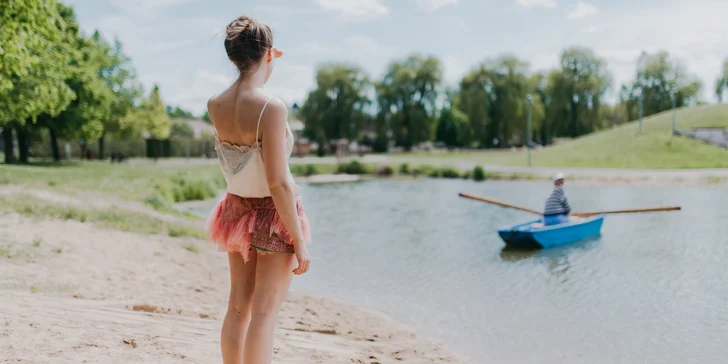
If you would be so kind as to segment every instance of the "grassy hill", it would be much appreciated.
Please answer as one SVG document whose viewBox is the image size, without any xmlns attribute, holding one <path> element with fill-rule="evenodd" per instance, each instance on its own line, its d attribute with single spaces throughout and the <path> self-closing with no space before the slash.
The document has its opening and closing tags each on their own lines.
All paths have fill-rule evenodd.
<svg viewBox="0 0 728 364">
<path fill-rule="evenodd" d="M 728 168 L 728 150 L 685 137 L 675 137 L 671 135 L 673 112 L 669 111 L 644 118 L 642 135 L 638 135 L 638 122 L 632 122 L 610 129 L 591 134 L 557 145 L 532 152 L 532 162 L 533 166 L 556 167 L 627 168 L 662 169 L 707 168 Z M 728 127 L 728 105 L 706 105 L 695 107 L 677 109 L 677 129 L 687 129 L 699 127 Z M 421 153 L 417 156 L 454 158 L 489 164 L 507 166 L 527 166 L 526 151 L 498 151 L 496 152 L 472 152 L 436 154 L 432 153 Z"/>
</svg>

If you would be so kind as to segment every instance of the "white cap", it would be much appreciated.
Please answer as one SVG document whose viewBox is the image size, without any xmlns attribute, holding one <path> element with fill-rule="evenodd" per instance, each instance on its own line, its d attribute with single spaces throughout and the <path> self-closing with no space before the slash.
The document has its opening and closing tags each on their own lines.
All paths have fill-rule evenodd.
<svg viewBox="0 0 728 364">
<path fill-rule="evenodd" d="M 559 179 L 564 179 L 565 177 L 565 175 L 563 173 L 559 172 L 558 173 L 554 175 L 553 180 L 554 181 L 561 180 Z"/>
</svg>

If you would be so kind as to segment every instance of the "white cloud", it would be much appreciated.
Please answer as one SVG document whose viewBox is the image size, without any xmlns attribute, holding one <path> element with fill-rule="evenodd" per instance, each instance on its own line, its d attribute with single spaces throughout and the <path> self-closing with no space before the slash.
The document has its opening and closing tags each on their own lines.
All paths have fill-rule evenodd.
<svg viewBox="0 0 728 364">
<path fill-rule="evenodd" d="M 415 0 L 418 6 L 425 11 L 430 12 L 435 11 L 444 6 L 451 5 L 457 5 L 459 0 Z"/>
<path fill-rule="evenodd" d="M 366 19 L 378 17 L 386 15 L 389 11 L 387 7 L 381 4 L 379 0 L 314 0 L 315 3 L 319 5 L 322 10 L 336 12 L 347 18 L 362 19 Z"/>
<path fill-rule="evenodd" d="M 552 8 L 556 8 L 557 4 L 556 4 L 555 0 L 517 0 L 518 4 L 524 7 L 535 7 Z"/>
<path fill-rule="evenodd" d="M 588 33 L 593 33 L 597 31 L 597 27 L 595 25 L 591 25 L 584 29 Z"/>
<path fill-rule="evenodd" d="M 579 1 L 573 11 L 568 13 L 568 19 L 572 20 L 586 17 L 594 15 L 599 11 L 597 7 L 591 4 L 586 3 Z"/>
</svg>

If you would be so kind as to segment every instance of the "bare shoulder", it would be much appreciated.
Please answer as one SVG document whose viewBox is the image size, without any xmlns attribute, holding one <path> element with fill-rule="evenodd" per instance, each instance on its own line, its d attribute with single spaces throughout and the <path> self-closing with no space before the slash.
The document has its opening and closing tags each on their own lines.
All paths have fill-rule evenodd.
<svg viewBox="0 0 728 364">
<path fill-rule="evenodd" d="M 218 94 L 209 98 L 207 104 L 207 110 L 209 114 L 215 114 L 217 109 L 218 109 L 223 102 L 222 100 L 223 98 L 223 94 Z"/>
<path fill-rule="evenodd" d="M 279 99 L 274 97 L 265 97 L 263 104 L 268 103 L 266 107 L 263 115 L 263 119 L 266 124 L 279 124 L 284 125 L 287 120 L 287 108 L 286 104 Z"/>
</svg>

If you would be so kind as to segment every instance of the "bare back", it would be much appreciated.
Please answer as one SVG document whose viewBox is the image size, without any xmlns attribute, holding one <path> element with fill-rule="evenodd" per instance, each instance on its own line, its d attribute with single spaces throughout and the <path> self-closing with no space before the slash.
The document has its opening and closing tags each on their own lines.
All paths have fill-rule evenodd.
<svg viewBox="0 0 728 364">
<path fill-rule="evenodd" d="M 210 99 L 208 103 L 208 111 L 217 133 L 220 140 L 237 145 L 251 145 L 257 140 L 261 141 L 262 135 L 261 131 L 257 137 L 255 134 L 261 112 L 264 106 L 271 98 L 258 89 L 248 90 L 239 90 L 238 87 L 231 87 L 222 93 Z M 261 124 L 260 128 L 261 130 L 265 127 Z"/>
</svg>

